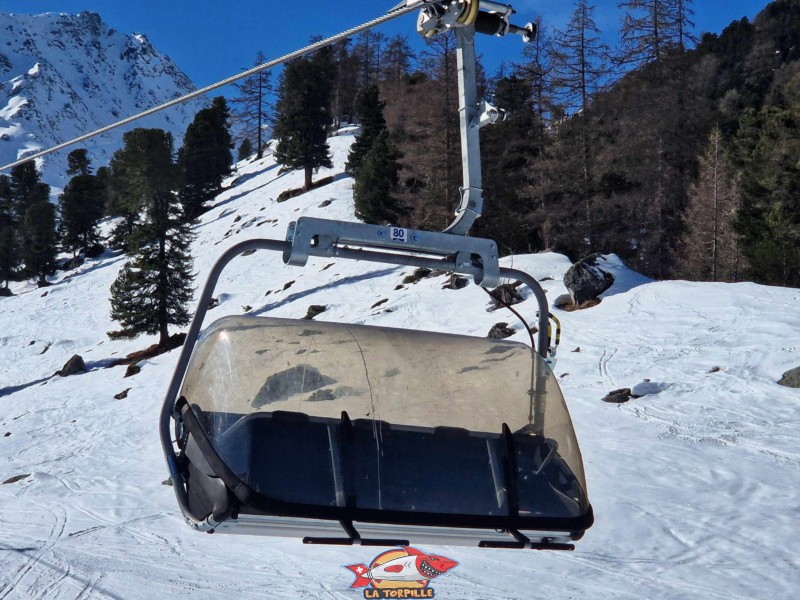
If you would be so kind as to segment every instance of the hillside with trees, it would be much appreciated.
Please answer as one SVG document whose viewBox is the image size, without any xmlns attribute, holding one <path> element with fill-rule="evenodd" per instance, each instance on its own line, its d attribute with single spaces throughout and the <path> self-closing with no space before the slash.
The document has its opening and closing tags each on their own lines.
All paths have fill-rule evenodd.
<svg viewBox="0 0 800 600">
<path fill-rule="evenodd" d="M 526 48 L 520 60 L 492 75 L 480 73 L 482 93 L 512 113 L 511 121 L 482 130 L 485 212 L 476 225 L 476 234 L 494 237 L 506 254 L 551 249 L 577 259 L 592 252 L 616 253 L 637 270 L 653 277 L 729 281 L 758 277 L 764 283 L 800 285 L 795 249 L 800 225 L 794 191 L 800 174 L 794 161 L 800 89 L 800 1 L 779 0 L 768 5 L 752 22 L 745 18 L 732 23 L 719 34 L 694 35 L 691 0 L 633 0 L 620 4 L 619 46 L 609 48 L 593 17 L 594 5 L 588 0 L 576 0 L 572 17 L 562 31 L 540 22 L 540 37 Z M 449 223 L 461 183 L 454 39 L 445 35 L 432 39 L 423 52 L 414 53 L 405 37 L 371 33 L 337 46 L 327 57 L 332 63 L 328 108 L 330 123 L 350 122 L 367 92 L 379 90 L 371 105 L 382 108 L 379 128 L 385 127 L 397 149 L 400 171 L 384 193 L 389 214 L 406 226 L 437 230 Z M 365 130 L 354 148 L 353 175 L 376 135 L 374 111 L 363 115 Z M 381 214 L 376 199 L 371 198 L 372 214 Z"/>
<path fill-rule="evenodd" d="M 554 250 L 575 260 L 592 253 L 615 253 L 636 270 L 651 277 L 722 281 L 752 280 L 777 285 L 800 286 L 800 15 L 799 0 L 775 0 L 752 21 L 744 17 L 717 33 L 694 33 L 692 0 L 630 0 L 619 4 L 619 31 L 605 33 L 598 28 L 591 0 L 575 0 L 571 17 L 561 30 L 539 20 L 539 36 L 521 52 L 519 60 L 490 75 L 479 68 L 479 93 L 511 114 L 510 120 L 481 130 L 485 208 L 472 233 L 495 239 L 504 254 Z M 234 143 L 227 127 L 238 123 L 238 159 L 262 156 L 267 145 L 262 136 L 272 127 L 275 159 L 286 169 L 303 169 L 305 190 L 327 183 L 313 180 L 315 170 L 331 165 L 326 137 L 342 125 L 358 123 L 361 127 L 345 170 L 353 177 L 357 216 L 369 222 L 387 222 L 420 229 L 441 230 L 451 221 L 462 181 L 457 105 L 457 72 L 454 36 L 435 36 L 417 53 L 405 36 L 368 32 L 287 64 L 278 77 L 274 99 L 270 76 L 246 78 L 230 105 L 220 97 L 196 115 L 170 167 L 170 187 L 179 197 L 183 219 L 192 221 L 222 189 L 222 178 L 231 173 Z M 29 275 L 45 285 L 59 248 L 76 256 L 98 243 L 97 224 L 102 215 L 119 217 L 110 244 L 130 252 L 148 200 L 132 190 L 141 189 L 141 164 L 117 160 L 93 173 L 84 150 L 70 153 L 67 184 L 57 214 L 42 203 L 48 192 L 29 164 L 0 179 L 0 283 Z M 620 42 L 614 47 L 606 42 L 614 33 Z"/>
</svg>

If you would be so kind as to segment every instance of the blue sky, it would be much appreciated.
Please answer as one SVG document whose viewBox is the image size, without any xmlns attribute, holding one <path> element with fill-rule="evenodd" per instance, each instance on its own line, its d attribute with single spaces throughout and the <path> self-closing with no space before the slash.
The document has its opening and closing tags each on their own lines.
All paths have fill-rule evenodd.
<svg viewBox="0 0 800 600">
<path fill-rule="evenodd" d="M 240 0 L 236 2 L 189 0 L 0 0 L 0 11 L 33 14 L 48 12 L 76 13 L 85 10 L 97 11 L 108 25 L 125 33 L 145 33 L 159 50 L 169 55 L 190 77 L 197 86 L 204 86 L 252 66 L 257 51 L 262 50 L 267 58 L 273 58 L 304 45 L 313 34 L 328 36 L 378 16 L 399 0 L 308 0 L 301 2 L 266 0 Z M 751 18 L 767 4 L 767 0 L 697 0 L 694 4 L 697 31 L 720 31 L 733 20 L 746 16 Z M 573 1 L 527 0 L 509 0 L 518 9 L 517 22 L 523 24 L 540 14 L 545 24 L 562 26 L 573 9 Z M 490 71 L 503 61 L 517 60 L 523 44 L 517 39 L 492 39 L 480 36 L 478 49 Z M 617 0 L 595 0 L 597 23 L 612 39 L 619 25 Z M 410 41 L 416 43 L 415 16 L 407 15 L 378 29 L 386 34 L 407 33 Z"/>
</svg>

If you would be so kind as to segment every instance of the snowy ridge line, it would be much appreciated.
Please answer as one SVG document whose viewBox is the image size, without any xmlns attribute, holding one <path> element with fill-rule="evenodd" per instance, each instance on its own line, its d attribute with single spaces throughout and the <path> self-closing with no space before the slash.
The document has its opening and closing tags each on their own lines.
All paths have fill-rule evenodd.
<svg viewBox="0 0 800 600">
<path fill-rule="evenodd" d="M 196 87 L 185 73 L 166 55 L 153 46 L 146 37 L 124 33 L 109 27 L 97 13 L 83 12 L 76 15 L 48 13 L 37 15 L 16 15 L 0 14 L 0 45 L 7 64 L 0 69 L 0 109 L 0 164 L 10 163 L 117 120 L 194 91 Z M 186 127 L 207 102 L 202 99 L 195 99 L 148 118 L 148 126 L 163 129 L 173 134 L 176 144 L 181 142 Z M 60 194 L 68 181 L 65 151 L 35 161 L 43 182 L 51 186 L 51 199 Z M 95 137 L 85 144 L 95 167 L 106 164 L 122 142 L 122 133 L 139 123 Z"/>
<path fill-rule="evenodd" d="M 182 103 L 201 96 L 259 72 L 269 69 L 305 55 L 369 29 L 414 11 L 419 7 L 416 3 L 393 11 L 330 37 L 289 53 L 240 73 L 204 87 L 126 118 L 20 159 L 0 167 L 0 172 L 8 170 L 32 160 L 38 159 L 94 137 L 108 132 Z"/>
</svg>

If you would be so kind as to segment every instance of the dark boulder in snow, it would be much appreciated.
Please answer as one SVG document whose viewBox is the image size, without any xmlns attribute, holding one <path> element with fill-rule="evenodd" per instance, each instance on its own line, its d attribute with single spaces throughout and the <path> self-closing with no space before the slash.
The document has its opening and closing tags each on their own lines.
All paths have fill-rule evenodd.
<svg viewBox="0 0 800 600">
<path fill-rule="evenodd" d="M 493 301 L 493 306 L 491 310 L 495 310 L 504 306 L 508 305 L 508 306 L 521 303 L 524 299 L 518 289 L 522 285 L 520 281 L 515 283 L 503 284 L 488 292 Z"/>
<path fill-rule="evenodd" d="M 85 249 L 84 249 L 83 253 L 86 258 L 94 259 L 97 258 L 105 252 L 105 247 L 101 244 L 97 243 Z"/>
<path fill-rule="evenodd" d="M 11 484 L 12 484 L 30 477 L 30 473 L 23 473 L 25 474 L 20 474 L 7 479 L 1 483 L 4 485 Z"/>
<path fill-rule="evenodd" d="M 602 400 L 602 402 L 619 404 L 627 402 L 631 399 L 632 395 L 630 388 L 623 388 L 611 392 L 605 396 Z"/>
<path fill-rule="evenodd" d="M 800 388 L 800 367 L 791 370 L 784 373 L 782 379 L 778 383 L 783 386 L 787 387 L 796 388 Z"/>
<path fill-rule="evenodd" d="M 312 305 L 308 307 L 307 314 L 302 318 L 308 320 L 313 319 L 320 314 L 326 311 L 327 307 L 323 305 Z"/>
<path fill-rule="evenodd" d="M 451 274 L 446 283 L 442 287 L 442 289 L 458 290 L 465 288 L 469 284 L 469 280 L 467 278 L 460 276 L 456 274 Z"/>
<path fill-rule="evenodd" d="M 574 305 L 579 306 L 585 302 L 598 299 L 599 295 L 609 289 L 615 281 L 613 274 L 609 270 L 604 270 L 603 265 L 605 258 L 597 254 L 593 254 L 575 263 L 565 274 L 564 283 L 569 292 Z"/>
<path fill-rule="evenodd" d="M 79 373 L 88 372 L 84 362 L 84 361 L 80 355 L 73 355 L 67 362 L 56 374 L 62 377 L 70 376 Z"/>
<path fill-rule="evenodd" d="M 402 283 L 407 285 L 414 284 L 421 280 L 431 276 L 433 270 L 423 267 L 415 269 L 412 275 L 407 276 L 403 279 Z"/>
<path fill-rule="evenodd" d="M 10 289 L 6 287 L 0 287 L 0 297 L 10 297 L 14 295 Z"/>
<path fill-rule="evenodd" d="M 510 328 L 507 323 L 503 322 L 499 322 L 493 326 L 489 332 L 488 337 L 492 339 L 502 339 L 510 337 L 515 334 L 515 330 Z"/>
</svg>

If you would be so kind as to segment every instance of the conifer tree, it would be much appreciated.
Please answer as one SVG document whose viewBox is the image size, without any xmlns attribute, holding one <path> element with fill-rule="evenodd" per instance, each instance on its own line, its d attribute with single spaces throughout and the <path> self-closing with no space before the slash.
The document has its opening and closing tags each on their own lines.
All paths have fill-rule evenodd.
<svg viewBox="0 0 800 600">
<path fill-rule="evenodd" d="M 25 265 L 25 272 L 28 276 L 37 278 L 37 282 L 40 288 L 47 285 L 46 276 L 52 274 L 55 269 L 57 252 L 56 217 L 55 207 L 47 200 L 39 200 L 27 207 L 22 222 L 22 233 L 21 256 Z"/>
<path fill-rule="evenodd" d="M 673 33 L 673 42 L 681 52 L 688 50 L 689 46 L 697 43 L 697 37 L 693 32 L 695 24 L 692 20 L 694 13 L 692 6 L 694 0 L 675 0 L 670 8 L 670 17 Z"/>
<path fill-rule="evenodd" d="M 270 71 L 264 70 L 256 73 L 246 78 L 240 83 L 234 84 L 238 92 L 238 96 L 231 101 L 234 106 L 235 120 L 246 138 L 254 139 L 256 143 L 256 153 L 258 159 L 263 158 L 264 144 L 264 131 L 268 121 L 270 109 L 269 97 L 272 92 L 271 75 Z M 254 67 L 263 64 L 266 60 L 262 51 L 258 51 L 254 63 Z"/>
<path fill-rule="evenodd" d="M 458 96 L 455 34 L 449 32 L 426 40 L 427 49 L 422 55 L 421 65 L 425 71 L 426 80 L 415 85 L 418 98 L 425 98 L 425 102 L 419 102 L 412 114 L 407 115 L 406 139 L 413 139 L 413 148 L 404 148 L 404 166 L 412 176 L 418 177 L 422 185 L 422 192 L 415 208 L 419 222 L 431 221 L 429 227 L 442 228 L 450 221 L 459 196 L 459 187 L 463 184 L 462 177 L 458 113 L 456 109 Z"/>
<path fill-rule="evenodd" d="M 667 18 L 666 4 L 667 0 L 628 0 L 619 3 L 619 8 L 625 10 L 620 30 L 621 46 L 618 62 L 623 65 L 630 65 L 634 67 L 651 62 L 659 61 L 665 53 L 667 46 L 665 35 L 665 31 L 669 25 Z"/>
<path fill-rule="evenodd" d="M 215 97 L 211 107 L 198 112 L 193 121 L 188 127 L 179 154 L 178 162 L 182 173 L 182 184 L 180 195 L 187 218 L 194 219 L 204 212 L 204 204 L 218 194 L 221 189 L 222 179 L 231 173 L 232 157 L 231 151 L 232 141 L 228 128 L 230 113 L 224 97 Z"/>
<path fill-rule="evenodd" d="M 331 89 L 331 114 L 334 124 L 337 129 L 341 123 L 352 123 L 355 110 L 355 102 L 359 89 L 359 66 L 358 59 L 351 50 L 352 40 L 347 38 L 330 46 L 330 50 L 335 72 Z"/>
<path fill-rule="evenodd" d="M 562 116 L 563 111 L 560 107 L 556 107 L 552 82 L 553 60 L 553 40 L 543 25 L 541 17 L 537 17 L 535 21 L 537 34 L 531 42 L 525 45 L 522 53 L 525 61 L 514 65 L 515 75 L 524 79 L 529 84 L 532 108 L 542 123 L 551 120 L 559 120 Z"/>
<path fill-rule="evenodd" d="M 41 182 L 40 176 L 32 160 L 12 169 L 8 187 L 6 204 L 11 207 L 9 213 L 12 225 L 19 227 L 19 256 L 24 263 L 24 273 L 31 277 L 36 277 L 40 286 L 47 285 L 46 277 L 54 271 L 57 252 L 56 217 L 55 208 L 50 202 L 50 186 Z"/>
<path fill-rule="evenodd" d="M 332 166 L 327 138 L 327 127 L 331 122 L 330 111 L 330 91 L 331 73 L 322 66 L 327 60 L 327 54 L 321 51 L 315 56 L 290 62 L 281 74 L 274 132 L 278 141 L 275 151 L 275 158 L 278 163 L 291 168 L 304 170 L 304 189 L 308 190 L 313 187 L 312 175 L 315 169 Z"/>
<path fill-rule="evenodd" d="M 71 176 L 78 175 L 87 175 L 91 174 L 91 162 L 87 154 L 87 150 L 81 148 L 70 152 L 67 157 L 67 166 L 68 164 L 67 175 Z"/>
<path fill-rule="evenodd" d="M 111 246 L 127 250 L 151 197 L 154 186 L 169 187 L 175 185 L 177 173 L 174 167 L 166 168 L 166 161 L 155 161 L 152 157 L 158 157 L 163 151 L 162 147 L 164 142 L 157 130 L 137 128 L 123 135 L 124 147 L 114 153 L 108 167 L 107 186 L 108 198 L 106 208 L 107 215 L 122 218 L 111 234 Z"/>
<path fill-rule="evenodd" d="M 522 225 L 519 229 L 528 230 L 514 236 L 510 239 L 524 237 L 527 243 L 521 248 L 534 250 L 551 247 L 550 230 L 553 217 L 551 208 L 554 164 L 551 151 L 555 136 L 547 134 L 547 126 L 553 124 L 557 127 L 564 119 L 567 111 L 557 101 L 553 83 L 554 60 L 553 55 L 553 37 L 549 34 L 540 17 L 535 20 L 537 35 L 523 50 L 524 61 L 514 65 L 513 77 L 525 81 L 529 90 L 529 106 L 517 110 L 512 109 L 511 119 L 525 132 L 518 143 L 530 146 L 530 152 L 525 156 L 527 187 L 518 193 L 530 199 L 530 205 L 521 209 L 531 211 L 515 219 Z M 518 244 L 506 244 L 514 250 L 519 250 Z M 492 166 L 487 162 L 486 174 L 491 172 Z M 487 128 L 486 137 L 493 136 L 492 130 Z M 487 197 L 491 195 L 491 189 L 487 186 Z M 500 219 L 505 218 L 505 214 L 500 211 Z M 492 209 L 487 205 L 487 216 Z M 490 233 L 489 237 L 499 237 Z"/>
<path fill-rule="evenodd" d="M 26 210 L 27 206 L 38 200 L 46 199 L 49 192 L 49 186 L 47 189 L 47 194 L 44 194 L 45 190 L 42 185 L 39 174 L 33 161 L 29 161 L 15 167 L 11 171 L 10 188 L 11 208 L 13 212 L 18 220 L 22 219 Z"/>
<path fill-rule="evenodd" d="M 6 175 L 0 175 L 0 228 L 13 225 L 16 223 L 14 204 L 11 182 L 10 178 Z"/>
<path fill-rule="evenodd" d="M 241 162 L 249 158 L 253 155 L 253 150 L 252 145 L 249 138 L 245 138 L 239 146 L 237 153 L 237 161 Z"/>
<path fill-rule="evenodd" d="M 361 132 L 356 138 L 350 149 L 345 171 L 352 175 L 356 175 L 368 152 L 377 138 L 386 128 L 386 123 L 383 113 L 385 103 L 380 101 L 378 86 L 373 84 L 363 90 L 356 102 L 356 112 L 361 125 Z"/>
<path fill-rule="evenodd" d="M 484 128 L 481 132 L 481 147 L 483 156 L 487 158 L 482 169 L 484 193 L 484 210 L 482 218 L 475 223 L 476 234 L 496 240 L 504 252 L 528 252 L 542 249 L 535 221 L 527 217 L 537 208 L 537 199 L 533 192 L 536 187 L 531 180 L 538 175 L 534 166 L 541 161 L 542 147 L 546 138 L 543 124 L 534 108 L 529 80 L 521 73 L 499 77 L 494 83 L 493 100 L 496 105 L 509 111 L 509 120 Z"/>
<path fill-rule="evenodd" d="M 378 135 L 364 158 L 363 163 L 357 173 L 353 189 L 356 216 L 367 223 L 380 224 L 396 223 L 398 218 L 403 212 L 394 194 L 398 181 L 399 161 L 400 155 L 388 131 L 384 129 Z"/>
<path fill-rule="evenodd" d="M 382 82 L 394 82 L 401 81 L 408 76 L 411 70 L 414 54 L 408 42 L 408 37 L 399 34 L 391 37 L 385 45 L 381 65 L 380 77 Z"/>
<path fill-rule="evenodd" d="M 386 40 L 386 36 L 379 32 L 367 31 L 359 34 L 353 49 L 353 54 L 358 62 L 359 66 L 359 87 L 363 88 L 379 81 L 383 65 L 383 53 Z"/>
<path fill-rule="evenodd" d="M 573 14 L 565 29 L 555 31 L 552 50 L 552 86 L 559 103 L 573 116 L 562 140 L 571 142 L 571 168 L 578 173 L 573 189 L 565 201 L 581 206 L 581 217 L 576 225 L 583 240 L 582 255 L 592 251 L 593 209 L 590 191 L 592 177 L 591 160 L 590 126 L 587 114 L 592 97 L 601 89 L 609 75 L 610 50 L 601 40 L 599 30 L 594 21 L 594 7 L 586 0 L 577 0 Z"/>
<path fill-rule="evenodd" d="M 178 187 L 178 171 L 173 159 L 173 144 L 171 134 L 155 129 L 137 129 L 124 135 L 125 146 L 113 156 L 112 169 L 122 167 L 128 180 L 135 186 L 131 191 L 136 197 L 143 212 L 143 218 L 135 227 L 130 240 L 132 255 L 111 287 L 111 317 L 120 323 L 121 329 L 108 334 L 111 339 L 132 338 L 142 334 L 159 334 L 159 346 L 166 347 L 169 343 L 169 325 L 186 325 L 190 319 L 186 306 L 192 296 L 192 262 L 190 252 L 192 234 L 175 193 Z"/>
<path fill-rule="evenodd" d="M 19 252 L 18 241 L 14 229 L 10 226 L 0 226 L 0 292 L 8 289 L 8 284 L 13 277 L 19 265 Z M 7 295 L 7 291 L 6 294 L 0 293 L 0 295 Z"/>
<path fill-rule="evenodd" d="M 585 113 L 588 108 L 591 97 L 602 88 L 610 74 L 610 49 L 601 39 L 601 33 L 594 20 L 594 7 L 586 0 L 577 0 L 572 16 L 564 30 L 556 30 L 552 48 L 552 84 L 559 100 L 571 113 L 578 112 Z"/>
<path fill-rule="evenodd" d="M 785 286 L 800 286 L 800 162 L 800 77 L 796 77 L 797 90 L 795 98 L 784 106 L 766 106 L 757 112 L 751 109 L 745 112 L 740 122 L 738 137 L 740 163 L 742 167 L 742 200 L 736 223 L 743 255 L 748 259 L 751 275 L 760 282 Z"/>
<path fill-rule="evenodd" d="M 19 242 L 17 234 L 17 221 L 14 209 L 11 180 L 7 175 L 0 175 L 0 295 L 9 295 L 8 286 L 9 282 L 14 276 L 19 264 Z"/>
<path fill-rule="evenodd" d="M 104 211 L 107 212 L 109 189 L 110 183 L 111 171 L 109 166 L 102 166 L 97 169 L 97 171 L 95 175 L 102 186 L 104 190 L 105 194 L 105 207 Z"/>
<path fill-rule="evenodd" d="M 61 246 L 75 255 L 82 249 L 88 248 L 100 242 L 97 228 L 98 221 L 102 218 L 106 200 L 106 191 L 104 183 L 99 177 L 89 174 L 79 174 L 72 178 L 68 183 L 59 199 L 60 226 Z"/>
<path fill-rule="evenodd" d="M 666 56 L 669 51 L 676 49 L 683 51 L 694 38 L 692 31 L 694 25 L 691 20 L 693 0 L 624 0 L 617 5 L 625 11 L 620 31 L 620 36 L 622 41 L 621 52 L 618 60 L 621 64 L 633 66 L 659 61 Z"/>
<path fill-rule="evenodd" d="M 734 282 L 738 280 L 741 261 L 737 237 L 733 227 L 739 202 L 740 178 L 726 150 L 720 129 L 716 127 L 710 135 L 707 149 L 700 159 L 698 179 L 690 186 L 687 207 L 684 217 L 686 231 L 679 247 L 681 275 L 697 280 Z"/>
<path fill-rule="evenodd" d="M 139 183 L 136 176 L 135 165 L 129 164 L 128 153 L 123 153 L 121 149 L 114 153 L 109 165 L 106 190 L 107 198 L 105 211 L 107 216 L 120 218 L 109 235 L 109 243 L 110 247 L 127 251 L 129 247 L 129 241 L 139 221 L 143 206 L 142 194 L 138 191 Z M 133 139 L 129 139 L 127 145 L 134 144 Z"/>
</svg>

